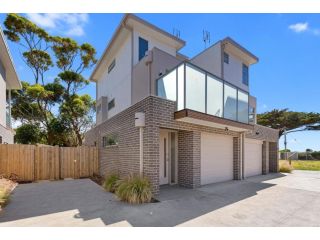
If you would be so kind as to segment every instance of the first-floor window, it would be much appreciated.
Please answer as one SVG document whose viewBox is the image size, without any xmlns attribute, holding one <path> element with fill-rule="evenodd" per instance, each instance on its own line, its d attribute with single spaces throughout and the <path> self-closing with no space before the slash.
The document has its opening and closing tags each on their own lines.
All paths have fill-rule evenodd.
<svg viewBox="0 0 320 240">
<path fill-rule="evenodd" d="M 113 145 L 117 145 L 118 143 L 118 135 L 114 133 L 113 134 L 109 134 L 105 136 L 102 137 L 102 146 L 104 147 Z"/>
<path fill-rule="evenodd" d="M 0 144 L 2 144 L 2 136 L 0 136 Z"/>
</svg>

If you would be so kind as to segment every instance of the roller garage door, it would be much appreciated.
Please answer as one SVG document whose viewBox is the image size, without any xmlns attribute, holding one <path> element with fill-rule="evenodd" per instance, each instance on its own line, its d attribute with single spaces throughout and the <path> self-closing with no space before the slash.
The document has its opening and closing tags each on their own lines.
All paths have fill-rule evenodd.
<svg viewBox="0 0 320 240">
<path fill-rule="evenodd" d="M 233 178 L 233 138 L 230 136 L 219 134 L 201 133 L 201 185 L 206 184 L 225 181 L 232 180 Z"/>
<path fill-rule="evenodd" d="M 258 140 L 250 139 L 245 139 L 245 151 L 244 172 L 244 176 L 247 177 L 258 175 L 262 175 L 262 146 L 263 142 Z"/>
</svg>

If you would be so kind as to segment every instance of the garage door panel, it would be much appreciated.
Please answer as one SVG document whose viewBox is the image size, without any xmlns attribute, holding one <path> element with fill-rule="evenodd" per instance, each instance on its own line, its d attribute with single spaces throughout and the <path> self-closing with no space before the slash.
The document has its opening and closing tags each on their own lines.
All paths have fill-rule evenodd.
<svg viewBox="0 0 320 240">
<path fill-rule="evenodd" d="M 245 150 L 244 173 L 245 177 L 248 177 L 262 174 L 262 141 L 250 139 L 245 139 Z"/>
<path fill-rule="evenodd" d="M 233 179 L 233 139 L 231 136 L 216 134 L 202 133 L 201 136 L 201 185 L 206 184 L 225 181 Z"/>
</svg>

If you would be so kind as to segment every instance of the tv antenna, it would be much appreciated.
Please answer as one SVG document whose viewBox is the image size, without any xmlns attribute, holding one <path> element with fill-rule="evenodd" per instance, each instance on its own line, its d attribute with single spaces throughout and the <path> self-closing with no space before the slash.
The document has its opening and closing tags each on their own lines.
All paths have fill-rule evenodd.
<svg viewBox="0 0 320 240">
<path fill-rule="evenodd" d="M 205 49 L 207 48 L 207 43 L 209 46 L 210 42 L 210 32 L 206 30 L 203 30 L 203 38 Z"/>
<path fill-rule="evenodd" d="M 173 35 L 178 38 L 180 38 L 180 30 L 179 30 L 175 28 L 173 28 Z"/>
</svg>

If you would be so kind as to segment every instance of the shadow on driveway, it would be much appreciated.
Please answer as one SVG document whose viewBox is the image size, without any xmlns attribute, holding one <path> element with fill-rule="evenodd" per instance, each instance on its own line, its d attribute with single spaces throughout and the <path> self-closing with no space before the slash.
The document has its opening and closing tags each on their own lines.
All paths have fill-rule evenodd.
<svg viewBox="0 0 320 240">
<path fill-rule="evenodd" d="M 161 188 L 158 198 L 161 202 L 138 205 L 131 205 L 118 201 L 113 194 L 106 192 L 99 186 L 90 180 L 86 179 L 34 183 L 28 184 L 21 184 L 15 189 L 9 204 L 0 214 L 0 223 L 19 220 L 19 225 L 25 226 L 29 225 L 38 226 L 75 226 L 77 221 L 84 223 L 90 220 L 99 219 L 106 225 L 114 224 L 125 221 L 127 225 L 136 226 L 175 226 L 226 206 L 254 196 L 260 191 L 274 186 L 274 184 L 262 183 L 264 181 L 282 177 L 286 175 L 280 174 L 271 174 L 257 177 L 252 181 L 233 181 L 208 185 L 202 187 L 197 189 L 190 189 L 166 186 Z M 32 223 L 24 222 L 23 219 L 33 218 Z M 61 214 L 71 210 L 77 210 L 66 214 Z M 14 226 L 16 222 L 12 222 L 11 226 Z M 54 213 L 54 217 L 49 217 Z M 37 220 L 40 215 L 42 217 Z"/>
</svg>

